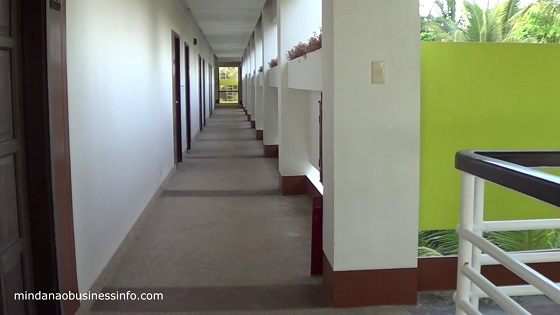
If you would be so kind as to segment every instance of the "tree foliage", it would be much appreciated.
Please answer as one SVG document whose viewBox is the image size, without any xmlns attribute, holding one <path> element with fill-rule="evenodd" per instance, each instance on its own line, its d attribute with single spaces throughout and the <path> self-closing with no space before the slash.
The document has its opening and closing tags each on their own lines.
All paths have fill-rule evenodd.
<svg viewBox="0 0 560 315">
<path fill-rule="evenodd" d="M 460 6 L 461 10 L 460 15 L 457 11 L 457 0 L 435 0 L 434 7 L 429 15 L 421 19 L 421 41 L 475 42 L 516 42 L 539 43 L 560 43 L 560 0 L 536 0 L 522 7 L 520 0 L 506 0 L 499 2 L 494 5 L 483 8 L 473 1 L 465 0 Z"/>
<path fill-rule="evenodd" d="M 539 0 L 530 4 L 523 10 L 523 14 L 517 22 L 511 35 L 513 41 L 536 43 L 560 43 L 560 1 L 543 0 Z"/>
<path fill-rule="evenodd" d="M 221 67 L 219 68 L 220 74 L 220 78 L 224 77 L 225 75 L 225 79 L 228 80 L 238 79 L 238 68 L 236 67 Z"/>
</svg>

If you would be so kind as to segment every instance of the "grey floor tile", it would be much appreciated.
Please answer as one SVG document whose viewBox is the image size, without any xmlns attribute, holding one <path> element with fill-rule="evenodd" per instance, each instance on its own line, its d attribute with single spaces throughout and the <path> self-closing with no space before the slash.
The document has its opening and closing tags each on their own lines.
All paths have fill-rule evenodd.
<svg viewBox="0 0 560 315">
<path fill-rule="evenodd" d="M 300 314 L 304 315 L 407 315 L 412 314 L 453 315 L 455 309 L 450 292 L 420 292 L 417 306 L 374 307 L 339 309 L 332 308 L 321 283 L 321 277 L 309 277 L 310 259 L 311 203 L 306 196 L 280 196 L 278 189 L 278 159 L 262 159 L 263 143 L 254 139 L 256 135 L 240 105 L 219 105 L 182 163 L 178 164 L 178 171 L 170 180 L 143 224 L 135 227 L 135 237 L 107 282 L 102 284 L 104 291 L 164 292 L 165 302 L 122 301 L 108 302 L 83 302 L 78 314 L 91 315 L 196 315 L 249 315 L 253 314 L 280 315 Z M 544 297 L 526 297 L 516 299 L 533 314 L 560 314 L 559 306 Z M 501 315 L 506 313 L 494 303 L 483 299 L 480 310 L 485 315 Z"/>
<path fill-rule="evenodd" d="M 178 165 L 178 171 L 170 181 L 166 188 L 172 190 L 200 190 L 204 189 L 221 190 L 272 190 L 279 189 L 279 175 L 277 165 L 279 160 L 275 159 L 260 158 L 262 159 L 188 159 Z"/>
</svg>

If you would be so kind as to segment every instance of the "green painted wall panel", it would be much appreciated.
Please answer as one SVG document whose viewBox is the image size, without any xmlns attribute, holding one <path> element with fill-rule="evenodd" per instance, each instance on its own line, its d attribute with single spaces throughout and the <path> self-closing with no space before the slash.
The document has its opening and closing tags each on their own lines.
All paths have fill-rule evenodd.
<svg viewBox="0 0 560 315">
<path fill-rule="evenodd" d="M 460 187 L 460 172 L 454 168 L 454 155 L 457 151 L 465 149 L 514 150 L 531 149 L 547 149 L 560 150 L 560 45 L 469 43 L 446 43 L 422 42 L 421 148 L 420 230 L 453 229 L 459 221 Z M 560 217 L 560 210 L 490 183 L 486 187 L 486 218 L 491 220 Z"/>
</svg>

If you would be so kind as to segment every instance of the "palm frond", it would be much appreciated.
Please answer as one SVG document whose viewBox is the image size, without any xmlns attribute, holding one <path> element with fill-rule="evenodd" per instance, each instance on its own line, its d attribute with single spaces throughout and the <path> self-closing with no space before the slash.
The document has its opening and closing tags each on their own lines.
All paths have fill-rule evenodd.
<svg viewBox="0 0 560 315">
<path fill-rule="evenodd" d="M 427 247 L 418 247 L 418 257 L 439 257 L 443 256 L 442 254 L 435 250 Z"/>
<path fill-rule="evenodd" d="M 559 230 L 532 230 L 528 231 L 517 231 L 495 232 L 490 232 L 485 234 L 485 237 L 490 241 L 505 251 L 525 251 L 558 248 L 560 235 Z"/>
<path fill-rule="evenodd" d="M 438 230 L 434 231 L 424 231 L 424 234 L 420 234 L 419 237 L 422 241 L 419 241 L 419 246 L 423 246 L 431 248 L 437 251 L 443 255 L 454 255 L 458 253 L 458 244 L 459 238 L 457 233 L 453 230 Z"/>
<path fill-rule="evenodd" d="M 485 35 L 485 13 L 483 9 L 477 4 L 473 2 L 467 1 L 463 1 L 463 9 L 467 25 L 465 32 L 465 36 L 468 41 L 477 42 L 481 42 L 485 41 L 486 36 Z"/>
</svg>

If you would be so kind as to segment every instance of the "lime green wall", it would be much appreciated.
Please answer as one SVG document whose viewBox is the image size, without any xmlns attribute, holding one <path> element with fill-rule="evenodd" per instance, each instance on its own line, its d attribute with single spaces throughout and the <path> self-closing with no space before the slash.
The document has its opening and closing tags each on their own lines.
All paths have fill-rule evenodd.
<svg viewBox="0 0 560 315">
<path fill-rule="evenodd" d="M 459 221 L 460 184 L 460 172 L 454 168 L 454 154 L 461 149 L 490 149 L 494 150 L 509 149 L 560 149 L 560 45 L 469 43 L 444 43 L 422 42 L 421 153 L 420 230 L 453 229 Z M 560 210 L 492 184 L 486 184 L 486 220 L 552 217 L 560 217 Z"/>
</svg>

